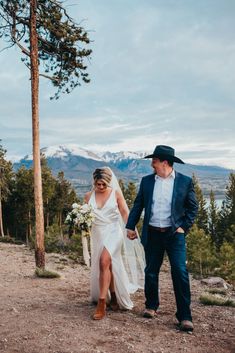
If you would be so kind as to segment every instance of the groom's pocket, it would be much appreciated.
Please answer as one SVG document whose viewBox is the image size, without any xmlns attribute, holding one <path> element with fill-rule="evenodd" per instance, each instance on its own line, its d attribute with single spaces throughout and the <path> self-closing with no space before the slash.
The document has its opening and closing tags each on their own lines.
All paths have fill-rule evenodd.
<svg viewBox="0 0 235 353">
<path fill-rule="evenodd" d="M 174 239 L 173 237 L 174 241 L 178 244 L 182 244 L 182 246 L 185 242 L 185 233 L 179 232 L 175 232 L 174 235 Z"/>
</svg>

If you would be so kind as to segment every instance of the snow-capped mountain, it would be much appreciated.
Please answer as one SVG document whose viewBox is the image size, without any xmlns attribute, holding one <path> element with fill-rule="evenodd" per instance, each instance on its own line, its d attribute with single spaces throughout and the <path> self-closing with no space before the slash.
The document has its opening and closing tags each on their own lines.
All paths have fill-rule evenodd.
<svg viewBox="0 0 235 353">
<path fill-rule="evenodd" d="M 69 144 L 67 145 L 61 145 L 55 146 L 45 147 L 41 149 L 41 153 L 48 159 L 49 158 L 59 158 L 63 159 L 67 158 L 71 156 L 79 156 L 84 158 L 91 159 L 99 161 L 102 161 L 103 159 L 93 152 L 92 152 L 73 144 Z M 32 154 L 28 155 L 23 159 L 28 160 L 32 160 L 33 158 Z"/>
<path fill-rule="evenodd" d="M 148 153 L 139 151 L 137 152 L 124 151 L 116 152 L 111 152 L 107 151 L 105 152 L 97 152 L 97 156 L 98 154 L 104 161 L 109 162 L 114 162 L 125 160 L 130 160 L 143 158 L 143 157 Z"/>
<path fill-rule="evenodd" d="M 113 152 L 108 151 L 104 152 L 97 152 L 88 150 L 76 145 L 69 144 L 67 145 L 62 145 L 46 147 L 42 148 L 41 151 L 47 159 L 47 163 L 55 176 L 58 172 L 63 171 L 65 175 L 73 184 L 76 188 L 77 192 L 81 195 L 91 187 L 92 183 L 92 174 L 94 169 L 106 166 L 110 166 L 118 177 L 124 180 L 124 182 L 133 181 L 138 184 L 142 176 L 152 173 L 150 161 L 142 158 L 150 152 L 139 151 L 141 152 L 129 152 L 127 151 Z M 217 190 L 217 195 L 223 194 L 228 180 L 228 176 L 231 170 L 219 167 L 211 166 L 193 165 L 187 164 L 183 165 L 177 164 L 175 166 L 176 170 L 190 176 L 194 173 L 199 178 L 203 192 L 209 194 L 210 189 Z M 14 165 L 15 171 L 23 165 L 27 168 L 32 167 L 32 155 L 27 155 Z"/>
<path fill-rule="evenodd" d="M 65 159 L 74 156 L 105 162 L 119 162 L 123 160 L 131 160 L 143 158 L 147 153 L 142 151 L 136 152 L 127 151 L 113 152 L 108 151 L 102 152 L 91 151 L 78 146 L 74 144 L 69 144 L 67 145 L 57 145 L 53 146 L 45 147 L 41 149 L 41 153 L 47 158 L 56 158 Z M 25 160 L 32 161 L 33 157 L 31 153 L 23 158 Z"/>
</svg>

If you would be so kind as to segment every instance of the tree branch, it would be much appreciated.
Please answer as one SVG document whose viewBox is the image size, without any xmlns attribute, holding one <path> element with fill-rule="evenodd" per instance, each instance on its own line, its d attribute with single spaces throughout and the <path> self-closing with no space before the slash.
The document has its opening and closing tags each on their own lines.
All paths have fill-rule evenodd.
<svg viewBox="0 0 235 353">
<path fill-rule="evenodd" d="M 41 76 L 51 80 L 51 81 L 55 81 L 60 82 L 63 81 L 57 77 L 53 76 L 55 77 L 51 76 L 45 74 L 39 73 L 39 76 Z"/>
<path fill-rule="evenodd" d="M 3 51 L 8 49 L 14 46 L 15 43 L 12 43 L 12 44 L 4 48 L 0 51 L 0 53 L 3 52 Z"/>
<path fill-rule="evenodd" d="M 12 31 L 12 37 L 15 43 L 21 50 L 24 54 L 30 57 L 30 51 L 29 51 L 24 47 L 21 45 L 19 41 L 18 41 Z"/>
<path fill-rule="evenodd" d="M 63 6 L 58 3 L 58 1 L 50 0 L 49 0 L 51 3 L 60 8 L 60 10 L 64 12 L 64 14 L 67 18 L 72 20 L 72 19 L 67 13 L 67 12 Z"/>
</svg>

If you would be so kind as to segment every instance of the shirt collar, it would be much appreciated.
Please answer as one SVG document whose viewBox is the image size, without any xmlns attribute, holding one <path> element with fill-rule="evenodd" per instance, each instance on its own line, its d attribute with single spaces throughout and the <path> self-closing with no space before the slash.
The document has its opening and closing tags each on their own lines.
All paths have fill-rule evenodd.
<svg viewBox="0 0 235 353">
<path fill-rule="evenodd" d="M 175 170 L 173 169 L 169 176 L 166 178 L 163 178 L 156 174 L 155 176 L 155 180 L 160 179 L 164 180 L 165 179 L 165 180 L 168 179 L 172 178 L 175 179 Z"/>
</svg>

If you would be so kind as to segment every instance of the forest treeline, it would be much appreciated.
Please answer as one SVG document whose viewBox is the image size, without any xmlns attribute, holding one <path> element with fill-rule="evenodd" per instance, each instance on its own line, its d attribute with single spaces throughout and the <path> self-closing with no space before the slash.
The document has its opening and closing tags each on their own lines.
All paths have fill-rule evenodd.
<svg viewBox="0 0 235 353">
<path fill-rule="evenodd" d="M 210 202 L 208 207 L 197 178 L 193 176 L 194 184 L 199 206 L 198 214 L 194 225 L 187 236 L 188 267 L 192 272 L 201 276 L 210 275 L 219 275 L 235 284 L 235 173 L 231 173 L 226 188 L 225 198 L 220 209 L 217 206 L 213 189 L 210 194 Z M 23 166 L 14 172 L 12 163 L 6 159 L 6 151 L 0 144 L 0 241 L 9 241 L 24 242 L 30 246 L 34 246 L 35 232 L 34 226 L 35 221 L 33 182 L 33 169 L 27 169 Z M 75 202 L 82 202 L 78 197 L 75 190 L 71 184 L 65 177 L 63 171 L 59 172 L 57 176 L 53 175 L 51 170 L 48 166 L 46 159 L 42 156 L 41 160 L 43 191 L 43 202 L 45 225 L 45 243 L 46 251 L 52 251 L 69 252 L 74 258 L 81 253 L 81 243 L 79 234 L 64 223 L 66 216 L 71 209 L 71 205 Z M 126 185 L 120 180 L 120 186 L 130 209 L 137 193 L 136 185 L 131 181 Z M 141 229 L 141 220 L 139 226 Z"/>
</svg>

